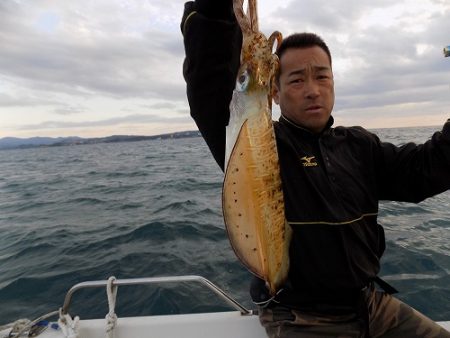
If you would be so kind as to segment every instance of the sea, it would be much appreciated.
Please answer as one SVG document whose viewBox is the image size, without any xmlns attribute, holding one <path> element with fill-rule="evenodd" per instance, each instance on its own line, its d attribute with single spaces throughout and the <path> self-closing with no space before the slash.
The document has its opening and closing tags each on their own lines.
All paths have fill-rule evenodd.
<svg viewBox="0 0 450 338">
<path fill-rule="evenodd" d="M 60 308 L 67 291 L 75 284 L 86 281 L 108 279 L 111 275 L 119 279 L 149 277 L 199 275 L 206 277 L 246 307 L 253 308 L 248 292 L 251 275 L 239 262 L 231 248 L 224 227 L 221 209 L 221 192 L 223 175 L 201 137 L 190 138 L 9 150 L 0 151 L 0 325 L 22 318 L 32 319 Z M 381 201 L 379 220 L 386 232 L 387 248 L 382 261 L 381 276 L 399 290 L 399 298 L 435 320 L 450 320 L 450 191 L 417 204 Z M 119 316 L 154 315 L 227 310 L 229 306 L 198 283 L 165 283 L 139 286 L 123 286 L 118 289 L 116 312 Z M 68 312 L 81 318 L 103 318 L 109 312 L 105 288 L 80 289 L 73 296 Z M 372 130 L 384 141 L 399 145 L 411 141 L 417 143 L 425 142 L 438 127 Z"/>
</svg>

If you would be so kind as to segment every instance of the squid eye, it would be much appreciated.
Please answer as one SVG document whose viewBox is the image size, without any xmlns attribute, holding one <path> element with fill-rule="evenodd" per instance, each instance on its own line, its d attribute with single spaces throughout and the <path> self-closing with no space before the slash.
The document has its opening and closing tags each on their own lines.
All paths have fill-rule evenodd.
<svg viewBox="0 0 450 338">
<path fill-rule="evenodd" d="M 236 86 L 236 90 L 241 92 L 246 90 L 248 86 L 250 77 L 249 76 L 247 70 L 243 72 L 237 77 Z"/>
</svg>

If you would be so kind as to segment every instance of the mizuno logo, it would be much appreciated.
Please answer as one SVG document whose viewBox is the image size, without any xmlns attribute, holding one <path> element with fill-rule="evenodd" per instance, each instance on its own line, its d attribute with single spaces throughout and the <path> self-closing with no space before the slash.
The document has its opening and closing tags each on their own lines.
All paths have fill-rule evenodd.
<svg viewBox="0 0 450 338">
<path fill-rule="evenodd" d="M 305 167 L 313 167 L 318 166 L 318 163 L 316 161 L 315 156 L 305 156 L 299 159 L 302 161 L 302 165 Z"/>
</svg>

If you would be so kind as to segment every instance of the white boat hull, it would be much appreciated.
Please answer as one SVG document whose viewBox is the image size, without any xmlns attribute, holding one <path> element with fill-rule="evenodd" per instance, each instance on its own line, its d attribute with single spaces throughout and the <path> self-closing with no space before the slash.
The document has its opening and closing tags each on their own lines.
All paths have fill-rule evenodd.
<svg viewBox="0 0 450 338">
<path fill-rule="evenodd" d="M 254 315 L 243 315 L 238 311 L 231 311 L 229 312 L 177 315 L 151 316 L 118 318 L 114 333 L 115 338 L 196 338 L 203 337 L 226 338 L 258 338 L 267 337 L 266 333 L 259 322 L 258 316 Z M 81 320 L 79 324 L 79 337 L 86 338 L 92 338 L 105 337 L 106 331 L 106 319 L 93 319 L 91 320 Z M 64 336 L 60 329 L 54 329 L 49 327 L 37 337 L 42 338 L 62 338 Z M 450 331 L 450 321 L 437 323 Z M 10 332 L 4 331 L 0 333 L 0 338 L 6 336 Z"/>
</svg>

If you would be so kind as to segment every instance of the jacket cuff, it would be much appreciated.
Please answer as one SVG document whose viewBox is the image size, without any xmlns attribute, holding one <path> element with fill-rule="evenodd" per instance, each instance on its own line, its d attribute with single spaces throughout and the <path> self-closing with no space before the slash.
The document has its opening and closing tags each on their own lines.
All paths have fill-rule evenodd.
<svg viewBox="0 0 450 338">
<path fill-rule="evenodd" d="M 189 1 L 185 3 L 184 11 L 181 22 L 180 27 L 181 31 L 184 37 L 188 25 L 189 25 L 193 16 L 199 14 L 206 20 L 221 22 L 236 23 L 236 19 L 234 13 L 231 0 L 198 0 L 196 1 Z"/>
<path fill-rule="evenodd" d="M 197 13 L 196 8 L 194 1 L 187 1 L 184 6 L 184 10 L 182 18 L 180 25 L 180 28 L 183 35 L 184 36 L 186 29 L 187 24 L 190 18 Z"/>
</svg>

